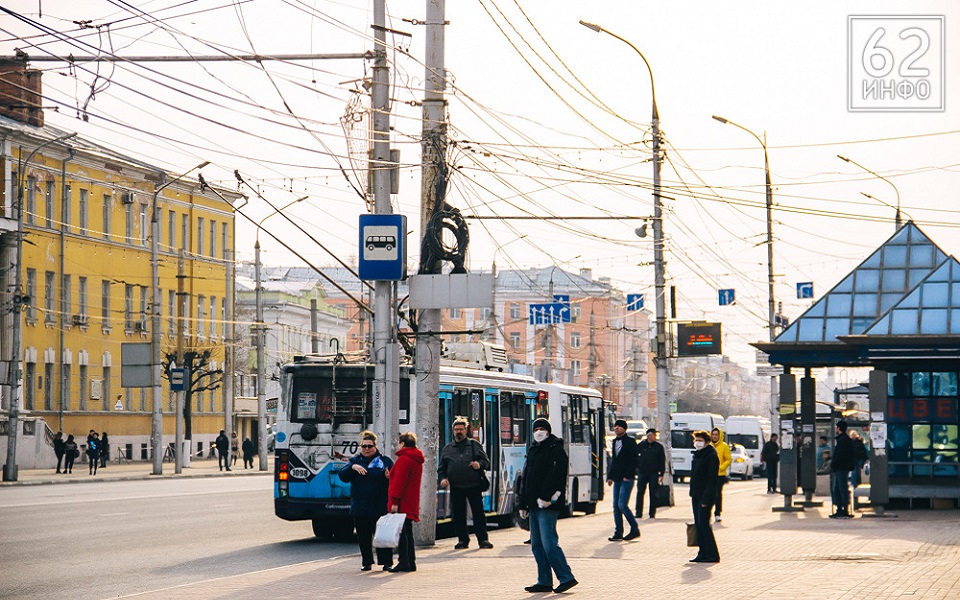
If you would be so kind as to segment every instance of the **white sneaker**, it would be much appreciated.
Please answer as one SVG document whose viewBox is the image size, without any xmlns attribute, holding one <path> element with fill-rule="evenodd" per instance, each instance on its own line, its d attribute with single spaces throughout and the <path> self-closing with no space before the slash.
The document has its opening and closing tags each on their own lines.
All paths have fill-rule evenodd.
<svg viewBox="0 0 960 600">
<path fill-rule="evenodd" d="M 715 518 L 715 522 L 718 523 L 720 523 L 722 520 L 720 516 L 716 516 Z"/>
</svg>

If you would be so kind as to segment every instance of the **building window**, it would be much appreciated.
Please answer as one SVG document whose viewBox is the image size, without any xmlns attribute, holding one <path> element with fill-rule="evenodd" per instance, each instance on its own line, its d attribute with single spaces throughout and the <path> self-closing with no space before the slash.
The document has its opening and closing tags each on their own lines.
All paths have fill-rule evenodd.
<svg viewBox="0 0 960 600">
<path fill-rule="evenodd" d="M 35 268 L 28 268 L 26 274 L 26 295 L 28 296 L 29 300 L 26 306 L 26 317 L 28 321 L 36 322 L 36 301 L 37 279 L 37 273 Z"/>
<path fill-rule="evenodd" d="M 168 335 L 172 337 L 176 335 L 176 292 L 173 290 L 169 290 L 167 300 L 168 326 Z"/>
<path fill-rule="evenodd" d="M 47 180 L 45 183 L 45 226 L 48 228 L 53 228 L 54 226 L 53 218 L 54 214 L 54 210 L 55 180 Z"/>
<path fill-rule="evenodd" d="M 189 215 L 183 214 L 181 217 L 181 236 L 179 249 L 184 251 L 189 252 L 190 245 L 189 244 Z"/>
<path fill-rule="evenodd" d="M 580 377 L 581 373 L 581 360 L 572 360 L 571 363 L 572 374 L 574 378 Z"/>
<path fill-rule="evenodd" d="M 134 286 L 126 283 L 125 287 L 124 326 L 125 330 L 130 331 L 134 330 L 133 318 Z"/>
<path fill-rule="evenodd" d="M 578 332 L 571 332 L 570 342 L 571 348 L 577 349 L 581 348 L 581 334 Z"/>
<path fill-rule="evenodd" d="M 217 302 L 215 296 L 211 296 L 210 301 L 210 334 L 211 338 L 216 337 L 217 333 L 217 321 L 216 314 Z"/>
<path fill-rule="evenodd" d="M 79 226 L 81 235 L 88 235 L 89 221 L 89 217 L 88 213 L 89 209 L 89 190 L 81 189 L 80 191 L 79 206 Z"/>
<path fill-rule="evenodd" d="M 571 304 L 571 321 L 575 323 L 578 322 L 581 316 L 581 306 L 578 304 Z"/>
<path fill-rule="evenodd" d="M 87 277 L 81 276 L 78 279 L 78 314 L 85 316 L 87 313 Z"/>
<path fill-rule="evenodd" d="M 23 384 L 24 388 L 24 400 L 26 411 L 34 410 L 35 406 L 36 371 L 36 363 L 30 362 L 25 364 L 25 371 Z"/>
<path fill-rule="evenodd" d="M 147 409 L 147 394 L 148 388 L 139 388 L 139 410 L 144 413 Z"/>
<path fill-rule="evenodd" d="M 63 388 L 61 394 L 61 400 L 63 410 L 71 410 L 71 404 L 73 396 L 72 391 L 72 383 L 73 381 L 71 376 L 72 366 L 68 363 L 61 363 L 61 384 Z"/>
<path fill-rule="evenodd" d="M 203 295 L 198 295 L 197 304 L 197 335 L 202 338 L 205 337 L 205 314 L 206 310 L 205 303 L 207 298 Z"/>
<path fill-rule="evenodd" d="M 112 397 L 110 392 L 111 376 L 111 368 L 105 365 L 102 369 L 102 374 L 103 378 L 102 383 L 102 394 L 103 410 L 108 410 L 112 409 L 111 402 Z"/>
<path fill-rule="evenodd" d="M 226 324 L 227 320 L 227 315 L 226 298 L 221 299 L 220 314 L 223 321 L 223 324 L 221 328 L 221 334 L 226 340 L 227 328 Z"/>
<path fill-rule="evenodd" d="M 44 366 L 43 389 L 44 399 L 44 409 L 49 411 L 53 409 L 53 395 L 52 384 L 54 369 L 53 363 L 45 363 Z"/>
<path fill-rule="evenodd" d="M 101 280 L 101 313 L 102 327 L 107 328 L 110 326 L 110 304 L 111 284 L 111 280 Z"/>
<path fill-rule="evenodd" d="M 69 184 L 65 186 L 64 192 L 64 196 L 62 200 L 62 229 L 65 231 L 70 231 L 70 227 L 72 219 L 72 188 Z"/>
<path fill-rule="evenodd" d="M 45 271 L 45 288 L 44 299 L 45 323 L 55 323 L 55 273 L 51 271 Z"/>
<path fill-rule="evenodd" d="M 71 275 L 65 274 L 62 277 L 61 300 L 61 323 L 68 323 L 71 313 L 72 288 Z"/>
<path fill-rule="evenodd" d="M 125 213 L 125 240 L 127 244 L 131 244 L 133 240 L 133 203 L 127 203 L 124 205 Z"/>
<path fill-rule="evenodd" d="M 511 347 L 515 349 L 519 348 L 521 342 L 520 339 L 520 332 L 511 332 L 509 335 L 509 343 Z"/>
<path fill-rule="evenodd" d="M 27 179 L 27 192 L 25 218 L 26 223 L 31 224 L 36 224 L 36 213 L 37 209 L 36 205 L 37 181 L 35 177 L 29 176 Z"/>
<path fill-rule="evenodd" d="M 79 410 L 83 411 L 87 410 L 88 388 L 88 369 L 87 365 L 81 365 L 79 367 Z"/>
<path fill-rule="evenodd" d="M 176 213 L 172 210 L 168 212 L 168 248 L 171 252 L 175 248 L 176 234 Z"/>
<path fill-rule="evenodd" d="M 454 320 L 458 320 L 461 319 L 461 309 L 459 308 L 451 308 L 449 314 L 450 314 L 450 318 Z"/>
<path fill-rule="evenodd" d="M 196 409 L 198 413 L 203 412 L 203 391 L 196 391 L 196 400 L 197 402 Z"/>
<path fill-rule="evenodd" d="M 209 253 L 212 258 L 216 258 L 216 221 L 211 220 L 210 224 L 209 233 Z"/>
<path fill-rule="evenodd" d="M 521 309 L 519 304 L 515 303 L 510 303 L 509 308 L 510 320 L 517 320 L 521 318 Z"/>
<path fill-rule="evenodd" d="M 221 223 L 221 237 L 222 255 L 225 259 L 227 257 L 229 249 L 228 242 L 228 223 Z"/>
<path fill-rule="evenodd" d="M 111 195 L 107 194 L 103 194 L 102 223 L 103 238 L 109 241 L 111 230 L 111 204 L 112 200 Z"/>
<path fill-rule="evenodd" d="M 140 300 L 139 321 L 141 325 L 141 331 L 146 331 L 147 316 L 148 308 L 148 301 L 149 289 L 145 286 L 140 286 Z"/>
<path fill-rule="evenodd" d="M 147 241 L 150 234 L 150 228 L 148 224 L 147 213 L 147 206 L 143 204 L 139 204 L 139 211 L 140 235 L 140 241 L 142 246 L 146 246 Z"/>
<path fill-rule="evenodd" d="M 202 254 L 204 243 L 204 218 L 198 216 L 197 221 L 197 236 L 196 253 L 198 256 Z"/>
</svg>

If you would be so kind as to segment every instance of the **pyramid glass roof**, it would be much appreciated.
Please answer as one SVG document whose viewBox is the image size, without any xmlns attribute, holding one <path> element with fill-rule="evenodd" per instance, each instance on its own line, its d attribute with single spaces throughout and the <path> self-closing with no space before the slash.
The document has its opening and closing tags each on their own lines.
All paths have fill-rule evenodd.
<svg viewBox="0 0 960 600">
<path fill-rule="evenodd" d="M 920 309 L 925 296 L 921 292 L 911 313 L 905 304 L 895 316 L 887 314 L 895 307 L 939 266 L 945 263 L 947 256 L 913 222 L 908 222 L 846 277 L 798 318 L 776 338 L 775 343 L 841 343 L 836 337 L 862 334 L 876 322 L 878 327 L 874 333 L 880 333 L 882 317 L 890 317 L 887 328 L 890 333 L 944 333 L 951 332 L 949 324 L 955 322 L 960 332 L 960 287 L 955 291 L 950 286 L 952 267 L 948 274 L 939 277 L 948 277 L 947 281 L 932 281 L 928 291 L 930 306 L 929 312 Z M 957 309 L 956 319 L 950 311 L 951 301 Z M 912 319 L 912 324 L 903 323 Z"/>
<path fill-rule="evenodd" d="M 865 331 L 865 335 L 927 335 L 960 334 L 960 264 L 955 258 L 951 257 L 946 260 L 875 323 Z"/>
</svg>

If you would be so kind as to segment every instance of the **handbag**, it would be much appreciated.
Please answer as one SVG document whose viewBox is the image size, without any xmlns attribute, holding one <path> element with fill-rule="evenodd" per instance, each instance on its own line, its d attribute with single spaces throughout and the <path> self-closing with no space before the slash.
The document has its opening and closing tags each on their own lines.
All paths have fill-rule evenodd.
<svg viewBox="0 0 960 600">
<path fill-rule="evenodd" d="M 395 548 L 399 545 L 399 541 L 406 518 L 405 514 L 401 513 L 388 513 L 379 518 L 377 522 L 373 543 L 373 548 Z"/>
<path fill-rule="evenodd" d="M 653 490 L 651 496 L 651 500 L 655 508 L 671 507 L 671 490 L 669 485 L 658 485 Z"/>
<path fill-rule="evenodd" d="M 695 547 L 699 546 L 697 533 L 695 523 L 686 523 L 686 527 L 687 547 Z"/>
</svg>

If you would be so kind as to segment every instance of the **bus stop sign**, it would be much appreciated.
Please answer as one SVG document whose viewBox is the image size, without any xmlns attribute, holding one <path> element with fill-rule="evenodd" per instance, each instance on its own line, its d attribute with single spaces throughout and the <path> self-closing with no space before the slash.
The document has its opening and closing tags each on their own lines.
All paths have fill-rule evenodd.
<svg viewBox="0 0 960 600">
<path fill-rule="evenodd" d="M 406 219 L 405 215 L 387 214 L 365 214 L 359 216 L 359 275 L 362 280 L 383 281 L 398 281 L 406 278 Z"/>
</svg>

